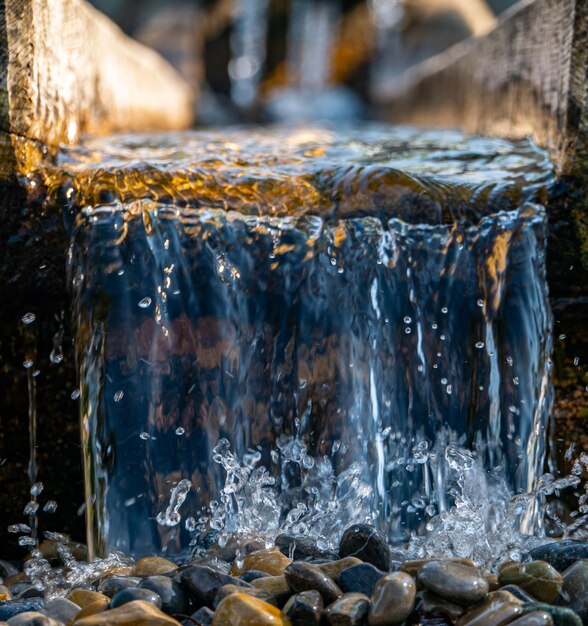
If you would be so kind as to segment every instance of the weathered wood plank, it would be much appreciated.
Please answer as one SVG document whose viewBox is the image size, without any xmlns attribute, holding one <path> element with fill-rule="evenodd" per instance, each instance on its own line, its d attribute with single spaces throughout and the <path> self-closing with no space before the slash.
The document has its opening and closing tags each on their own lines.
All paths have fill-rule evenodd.
<svg viewBox="0 0 588 626">
<path fill-rule="evenodd" d="M 74 142 L 81 133 L 101 133 L 136 130 L 186 128 L 192 121 L 192 95 L 188 86 L 168 63 L 153 51 L 127 37 L 107 18 L 82 0 L 3 0 L 0 4 L 0 132 L 32 140 L 48 146 Z M 14 160 L 0 167 L 0 173 L 5 179 L 14 167 Z"/>
<path fill-rule="evenodd" d="M 586 114 L 588 99 L 587 61 L 588 57 L 588 0 L 522 0 L 504 15 L 495 29 L 486 36 L 464 42 L 412 69 L 395 82 L 379 99 L 385 115 L 390 120 L 424 125 L 457 126 L 472 132 L 515 138 L 531 135 L 539 145 L 548 148 L 559 175 L 584 175 L 588 156 L 588 120 Z"/>
</svg>

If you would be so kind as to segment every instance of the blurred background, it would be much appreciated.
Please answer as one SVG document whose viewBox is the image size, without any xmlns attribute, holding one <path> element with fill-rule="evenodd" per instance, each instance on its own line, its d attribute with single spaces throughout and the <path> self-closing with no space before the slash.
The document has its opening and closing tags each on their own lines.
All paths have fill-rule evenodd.
<svg viewBox="0 0 588 626">
<path fill-rule="evenodd" d="M 481 36 L 495 25 L 498 16 L 515 4 L 515 0 L 91 0 L 92 4 L 109 16 L 128 34 L 158 51 L 176 67 L 193 88 L 195 95 L 195 116 L 198 125 L 223 125 L 243 122 L 349 120 L 377 117 L 378 105 L 386 101 L 387 95 L 399 89 L 418 64 L 470 36 Z"/>
</svg>

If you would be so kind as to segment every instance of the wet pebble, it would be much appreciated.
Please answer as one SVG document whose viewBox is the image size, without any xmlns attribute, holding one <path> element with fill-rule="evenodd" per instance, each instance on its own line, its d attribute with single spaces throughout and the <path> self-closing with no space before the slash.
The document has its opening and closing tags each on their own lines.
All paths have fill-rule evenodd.
<svg viewBox="0 0 588 626">
<path fill-rule="evenodd" d="M 543 611 L 535 611 L 516 619 L 512 622 L 510 622 L 510 626 L 553 626 L 554 623 L 553 620 L 549 614 Z"/>
<path fill-rule="evenodd" d="M 62 622 L 66 623 L 75 618 L 81 609 L 76 603 L 66 598 L 57 597 L 48 601 L 45 608 L 45 612 L 51 617 Z"/>
<path fill-rule="evenodd" d="M 150 603 L 138 600 L 124 604 L 117 608 L 105 611 L 79 619 L 79 617 L 74 621 L 75 626 L 168 626 L 177 626 L 178 622 L 158 609 L 157 607 Z"/>
<path fill-rule="evenodd" d="M 73 589 L 67 596 L 67 598 L 82 608 L 83 608 L 97 601 L 102 601 L 109 602 L 110 598 L 104 594 L 95 591 L 83 589 Z"/>
<path fill-rule="evenodd" d="M 98 586 L 98 592 L 103 594 L 111 598 L 121 590 L 130 588 L 137 587 L 141 580 L 141 579 L 137 577 L 114 575 L 101 580 Z"/>
<path fill-rule="evenodd" d="M 345 530 L 340 541 L 339 548 L 339 557 L 355 556 L 365 562 L 370 563 L 379 569 L 388 572 L 391 568 L 391 555 L 387 540 L 383 534 L 375 528 L 366 524 L 356 524 Z"/>
<path fill-rule="evenodd" d="M 245 593 L 277 607 L 277 599 L 270 593 L 254 587 L 246 588 L 230 584 L 231 585 L 225 585 L 218 590 L 213 603 L 213 608 L 217 607 L 223 599 L 229 595 L 236 593 Z"/>
<path fill-rule="evenodd" d="M 18 593 L 18 598 L 22 599 L 33 598 L 40 598 L 44 597 L 44 592 L 36 587 L 32 586 L 27 586 Z"/>
<path fill-rule="evenodd" d="M 287 584 L 294 593 L 298 593 L 303 591 L 314 590 L 318 591 L 322 597 L 325 604 L 328 605 L 342 595 L 342 591 L 331 578 L 326 575 L 318 566 L 303 562 L 292 562 L 286 569 L 284 574 Z"/>
<path fill-rule="evenodd" d="M 212 607 L 215 595 L 222 586 L 228 584 L 234 584 L 238 586 L 251 587 L 250 584 L 239 579 L 204 565 L 193 565 L 181 571 L 180 577 L 182 585 L 195 602 L 197 606 L 207 606 Z"/>
<path fill-rule="evenodd" d="M 6 579 L 14 576 L 18 575 L 19 571 L 14 565 L 7 561 L 0 559 L 0 578 Z"/>
<path fill-rule="evenodd" d="M 338 555 L 319 549 L 315 542 L 305 537 L 297 537 L 287 534 L 281 534 L 276 537 L 275 542 L 276 547 L 285 555 L 292 559 L 299 560 L 320 559 L 318 558 L 336 559 Z"/>
<path fill-rule="evenodd" d="M 256 598 L 246 594 L 240 594 L 238 593 L 229 595 L 220 603 L 215 612 L 212 623 L 213 626 L 288 626 L 288 622 L 279 609 Z"/>
<path fill-rule="evenodd" d="M 503 626 L 513 621 L 523 614 L 522 603 L 514 596 L 508 592 L 500 590 L 488 593 L 484 599 L 462 615 L 457 622 L 457 626 Z"/>
<path fill-rule="evenodd" d="M 518 586 L 530 594 L 537 600 L 548 603 L 553 603 L 559 595 L 559 591 L 563 583 L 563 577 L 550 564 L 545 561 L 534 561 L 529 563 L 508 563 L 500 569 L 498 576 L 501 586 L 512 584 Z"/>
<path fill-rule="evenodd" d="M 83 608 L 80 611 L 76 616 L 75 620 L 80 620 L 86 617 L 88 617 L 108 610 L 110 605 L 109 598 L 106 597 L 106 600 L 97 600 L 87 605 Z"/>
<path fill-rule="evenodd" d="M 132 588 L 123 589 L 117 592 L 112 598 L 110 602 L 110 608 L 113 609 L 120 607 L 127 603 L 140 600 L 151 604 L 160 609 L 162 608 L 162 599 L 158 594 L 148 589 L 136 587 L 130 587 Z"/>
<path fill-rule="evenodd" d="M 0 621 L 7 621 L 14 616 L 21 613 L 39 611 L 45 608 L 45 601 L 40 598 L 32 598 L 34 599 L 22 600 L 13 600 L 0 605 Z"/>
<path fill-rule="evenodd" d="M 241 580 L 250 583 L 260 578 L 265 578 L 271 575 L 257 570 L 249 570 L 240 576 Z"/>
<path fill-rule="evenodd" d="M 422 566 L 418 571 L 417 580 L 422 586 L 434 594 L 458 604 L 471 605 L 482 600 L 489 590 L 488 582 L 477 568 L 451 561 L 431 561 Z"/>
<path fill-rule="evenodd" d="M 140 582 L 138 586 L 139 589 L 147 589 L 157 594 L 161 599 L 161 610 L 168 614 L 185 614 L 189 609 L 189 600 L 186 593 L 180 584 L 168 576 L 160 575 L 156 575 L 147 577 Z"/>
<path fill-rule="evenodd" d="M 202 607 L 190 615 L 190 620 L 184 620 L 181 625 L 190 626 L 211 626 L 213 621 L 214 613 L 212 610 L 207 607 Z"/>
<path fill-rule="evenodd" d="M 556 604 L 565 606 L 575 611 L 584 622 L 588 622 L 588 560 L 580 560 L 563 572 L 563 584 Z"/>
<path fill-rule="evenodd" d="M 588 559 L 588 542 L 572 540 L 563 540 L 550 543 L 533 549 L 529 553 L 530 559 L 546 561 L 561 573 L 572 565 L 577 561 L 583 559 Z"/>
<path fill-rule="evenodd" d="M 293 595 L 288 601 L 283 609 L 283 613 L 290 621 L 293 626 L 312 626 L 320 623 L 321 616 L 324 606 L 321 595 L 316 590 L 309 590 Z"/>
<path fill-rule="evenodd" d="M 255 570 L 263 572 L 273 576 L 278 576 L 283 574 L 285 569 L 292 561 L 276 548 L 254 552 L 244 557 L 241 566 L 233 565 L 230 572 L 233 576 L 240 576 L 250 570 Z"/>
<path fill-rule="evenodd" d="M 416 587 L 413 577 L 403 572 L 394 572 L 385 576 L 378 581 L 371 597 L 371 607 L 369 613 L 368 622 L 370 626 L 390 626 L 401 623 L 409 616 L 413 609 L 416 595 Z"/>
<path fill-rule="evenodd" d="M 174 563 L 164 558 L 158 557 L 147 557 L 138 561 L 133 568 L 131 572 L 131 576 L 151 576 L 169 573 L 177 569 L 177 565 Z"/>
<path fill-rule="evenodd" d="M 355 565 L 362 563 L 361 559 L 351 556 L 333 561 L 329 561 L 318 565 L 319 569 L 336 582 L 343 571 Z"/>
<path fill-rule="evenodd" d="M 451 602 L 426 591 L 422 591 L 417 594 L 415 602 L 415 611 L 419 617 L 436 618 L 434 617 L 448 618 L 451 623 L 455 623 L 460 616 L 466 611 L 465 607 Z"/>
<path fill-rule="evenodd" d="M 39 612 L 23 612 L 9 619 L 7 623 L 10 626 L 62 626 L 63 622 L 54 619 Z"/>
<path fill-rule="evenodd" d="M 323 620 L 330 626 L 361 626 L 364 624 L 370 608 L 370 599 L 364 593 L 345 593 L 323 611 Z"/>
<path fill-rule="evenodd" d="M 292 592 L 286 580 L 285 576 L 278 576 L 274 577 L 268 577 L 257 579 L 251 583 L 252 585 L 257 588 L 268 592 L 276 599 L 278 606 L 283 606 L 292 594 Z"/>
<path fill-rule="evenodd" d="M 341 573 L 338 580 L 338 584 L 342 591 L 346 593 L 351 592 L 356 592 L 371 596 L 374 590 L 375 586 L 379 579 L 383 577 L 386 573 L 380 570 L 370 563 L 360 563 L 345 570 Z"/>
<path fill-rule="evenodd" d="M 578 615 L 573 610 L 563 607 L 559 607 L 543 603 L 528 603 L 522 606 L 523 614 L 527 614 L 539 611 L 548 613 L 556 626 L 582 626 L 582 621 Z"/>
<path fill-rule="evenodd" d="M 405 560 L 400 566 L 399 570 L 405 572 L 414 577 L 416 577 L 420 568 L 434 560 L 435 561 L 441 561 L 447 563 L 456 563 L 470 566 L 475 568 L 476 566 L 474 562 L 470 559 L 460 558 L 442 558 L 434 559 L 424 558 L 426 559 Z"/>
<path fill-rule="evenodd" d="M 528 593 L 517 585 L 505 585 L 501 587 L 501 590 L 509 592 L 517 598 L 523 602 L 536 602 L 536 598 L 534 598 Z"/>
</svg>

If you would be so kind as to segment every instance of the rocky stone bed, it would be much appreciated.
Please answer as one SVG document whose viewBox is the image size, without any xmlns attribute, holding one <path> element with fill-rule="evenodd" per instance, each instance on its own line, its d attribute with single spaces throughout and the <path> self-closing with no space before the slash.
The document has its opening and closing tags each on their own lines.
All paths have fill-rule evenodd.
<svg viewBox="0 0 588 626">
<path fill-rule="evenodd" d="M 152 626 L 181 625 L 192 626 L 310 626 L 314 625 L 335 626 L 452 626 L 581 626 L 588 623 L 588 542 L 566 540 L 553 542 L 531 550 L 521 562 L 505 562 L 496 573 L 485 572 L 468 559 L 438 558 L 404 560 L 401 551 L 392 551 L 381 534 L 369 525 L 354 525 L 343 534 L 337 554 L 325 553 L 309 540 L 280 535 L 273 547 L 260 549 L 253 541 L 247 555 L 232 562 L 226 561 L 229 550 L 213 550 L 180 566 L 162 557 L 147 557 L 130 566 L 110 568 L 85 584 L 76 585 L 64 595 L 47 599 L 26 574 L 10 563 L 0 560 L 0 624 L 14 626 L 98 626 L 105 625 Z M 65 567 L 55 562 L 54 569 Z"/>
</svg>

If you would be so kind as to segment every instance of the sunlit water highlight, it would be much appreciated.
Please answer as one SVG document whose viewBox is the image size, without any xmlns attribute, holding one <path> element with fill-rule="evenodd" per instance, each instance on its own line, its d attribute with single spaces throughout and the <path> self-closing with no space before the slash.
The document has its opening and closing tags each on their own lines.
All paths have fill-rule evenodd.
<svg viewBox="0 0 588 626">
<path fill-rule="evenodd" d="M 351 131 L 270 129 L 123 137 L 92 141 L 62 154 L 56 166 L 43 172 L 50 200 L 63 205 L 72 236 L 68 269 L 75 300 L 90 547 L 98 555 L 118 549 L 135 556 L 157 552 L 187 555 L 195 536 L 208 525 L 226 537 L 255 530 L 269 538 L 280 530 L 308 536 L 330 550 L 345 527 L 358 520 L 375 522 L 394 541 L 411 541 L 411 552 L 432 551 L 470 553 L 483 562 L 519 547 L 520 531 L 542 532 L 541 493 L 508 504 L 510 495 L 536 490 L 544 464 L 550 385 L 551 322 L 545 277 L 545 198 L 552 174 L 544 155 L 529 143 L 470 138 L 451 132 L 426 132 L 372 125 Z M 484 540 L 464 530 L 461 543 L 449 527 L 479 529 L 481 517 L 506 519 L 488 527 Z M 473 494 L 484 494 L 483 510 L 473 501 Z M 499 541 L 501 546 L 490 556 L 488 545 Z"/>
</svg>

